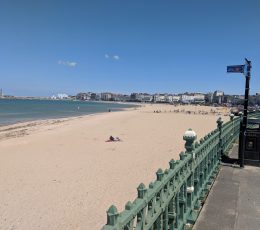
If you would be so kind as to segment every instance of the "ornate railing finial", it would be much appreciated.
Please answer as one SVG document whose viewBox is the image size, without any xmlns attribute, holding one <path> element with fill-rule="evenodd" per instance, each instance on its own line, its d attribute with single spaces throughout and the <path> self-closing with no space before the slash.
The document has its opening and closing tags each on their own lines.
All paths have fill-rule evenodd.
<svg viewBox="0 0 260 230">
<path fill-rule="evenodd" d="M 192 129 L 188 129 L 184 134 L 183 136 L 183 140 L 187 141 L 186 142 L 185 145 L 186 151 L 187 153 L 191 153 L 194 148 L 194 141 L 196 140 L 197 136 L 197 134 Z"/>
</svg>

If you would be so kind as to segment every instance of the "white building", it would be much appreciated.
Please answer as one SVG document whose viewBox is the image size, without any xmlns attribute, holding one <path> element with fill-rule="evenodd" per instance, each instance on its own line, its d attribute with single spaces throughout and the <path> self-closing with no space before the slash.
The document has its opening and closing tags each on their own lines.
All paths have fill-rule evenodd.
<svg viewBox="0 0 260 230">
<path fill-rule="evenodd" d="M 162 94 L 154 94 L 153 96 L 153 100 L 154 102 L 158 102 L 162 103 L 166 102 L 166 95 Z"/>
<path fill-rule="evenodd" d="M 59 93 L 58 95 L 57 93 L 57 98 L 60 99 L 67 99 L 68 97 L 68 95 L 63 93 Z"/>
<path fill-rule="evenodd" d="M 181 97 L 178 95 L 173 95 L 172 98 L 172 102 L 179 102 Z"/>
<path fill-rule="evenodd" d="M 153 100 L 153 96 L 147 93 L 132 93 L 130 97 L 131 102 L 132 101 L 145 102 L 152 102 Z"/>
<path fill-rule="evenodd" d="M 175 103 L 180 101 L 180 96 L 176 95 L 168 94 L 165 95 L 166 102 L 171 103 Z"/>
<path fill-rule="evenodd" d="M 76 99 L 81 100 L 85 100 L 83 101 L 87 100 L 90 100 L 91 98 L 91 93 L 79 93 L 76 95 Z"/>
<path fill-rule="evenodd" d="M 218 91 L 218 90 L 214 92 L 213 97 L 213 102 L 215 103 L 222 104 L 224 100 L 224 92 L 222 91 Z"/>
<path fill-rule="evenodd" d="M 181 97 L 181 99 L 180 99 L 182 103 L 193 103 L 194 101 L 194 95 L 186 94 L 182 94 Z"/>
<path fill-rule="evenodd" d="M 112 93 L 106 92 L 102 93 L 101 94 L 101 100 L 106 101 L 111 101 L 112 99 Z"/>
<path fill-rule="evenodd" d="M 61 93 L 56 94 L 58 95 L 53 95 L 52 94 L 51 99 L 57 100 L 55 99 L 67 99 L 69 96 L 67 94 Z"/>
<path fill-rule="evenodd" d="M 205 103 L 205 95 L 201 93 L 194 93 L 194 103 Z"/>
</svg>

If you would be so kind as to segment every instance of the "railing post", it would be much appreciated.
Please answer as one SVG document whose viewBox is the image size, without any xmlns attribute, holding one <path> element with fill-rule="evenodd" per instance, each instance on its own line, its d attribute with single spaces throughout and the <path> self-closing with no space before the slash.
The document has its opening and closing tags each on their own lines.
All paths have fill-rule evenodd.
<svg viewBox="0 0 260 230">
<path fill-rule="evenodd" d="M 132 207 L 133 209 L 133 203 L 132 205 L 131 201 L 128 201 L 125 205 L 125 211 L 131 212 Z M 128 229 L 133 229 L 134 221 L 134 219 L 133 219 L 129 221 L 130 222 L 126 224 L 125 228 Z"/>
<path fill-rule="evenodd" d="M 176 215 L 175 226 L 178 230 L 180 226 L 180 203 L 179 196 L 179 192 L 177 192 L 175 199 L 175 211 Z"/>
<path fill-rule="evenodd" d="M 221 118 L 220 117 L 217 121 L 217 126 L 219 130 L 219 142 L 218 157 L 221 162 L 222 155 L 223 157 L 223 153 L 222 138 L 222 126 L 223 122 Z"/>
<path fill-rule="evenodd" d="M 187 181 L 186 194 L 187 198 L 187 202 L 186 202 L 189 213 L 193 209 L 192 205 L 194 197 L 194 161 L 196 157 L 195 155 L 194 148 L 195 150 L 195 145 L 194 141 L 195 141 L 197 137 L 196 133 L 192 129 L 188 129 L 184 134 L 183 136 L 183 140 L 187 141 L 186 142 L 185 144 L 186 154 L 193 156 L 192 157 L 191 161 L 189 162 L 190 166 L 190 175 Z"/>
<path fill-rule="evenodd" d="M 147 189 L 146 189 L 144 184 L 143 183 L 139 183 L 141 184 L 137 187 L 138 197 L 138 198 L 143 199 L 146 193 Z"/>
<path fill-rule="evenodd" d="M 228 116 L 230 116 L 230 120 L 232 123 L 232 142 L 233 142 L 235 137 L 233 136 L 235 135 L 234 130 L 234 120 L 233 122 L 234 118 L 234 114 L 232 113 Z"/>
<path fill-rule="evenodd" d="M 139 229 L 143 229 L 145 224 L 145 218 L 146 208 L 144 208 L 138 213 L 137 214 L 137 221 L 136 228 Z M 140 199 L 144 199 L 144 198 L 146 194 L 147 190 L 144 184 L 142 182 L 137 188 L 138 198 Z"/>
<path fill-rule="evenodd" d="M 119 214 L 118 213 L 117 209 L 113 204 L 107 211 L 107 225 L 114 226 L 115 226 L 117 222 L 117 218 Z"/>
<path fill-rule="evenodd" d="M 232 113 L 228 116 L 230 117 L 230 121 L 233 121 L 234 117 L 234 114 Z"/>
</svg>

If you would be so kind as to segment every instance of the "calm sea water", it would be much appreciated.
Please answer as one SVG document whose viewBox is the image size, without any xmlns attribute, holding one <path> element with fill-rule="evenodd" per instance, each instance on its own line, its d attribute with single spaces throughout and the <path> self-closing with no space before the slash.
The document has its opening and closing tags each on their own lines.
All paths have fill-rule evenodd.
<svg viewBox="0 0 260 230">
<path fill-rule="evenodd" d="M 54 100 L 43 100 L 15 99 L 0 99 L 0 125 L 14 124 L 20 122 L 37 120 L 42 119 L 64 118 L 68 117 L 77 116 L 96 113 L 107 112 L 110 108 L 111 112 L 121 110 L 125 108 L 130 108 L 135 106 L 131 105 L 112 103 L 94 102 L 76 101 Z"/>
</svg>

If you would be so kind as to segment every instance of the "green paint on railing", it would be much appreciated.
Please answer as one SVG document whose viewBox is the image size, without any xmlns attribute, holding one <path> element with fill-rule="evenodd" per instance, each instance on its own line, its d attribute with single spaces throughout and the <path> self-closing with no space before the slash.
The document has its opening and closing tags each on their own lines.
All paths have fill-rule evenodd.
<svg viewBox="0 0 260 230">
<path fill-rule="evenodd" d="M 142 182 L 137 188 L 137 197 L 133 203 L 127 201 L 124 212 L 118 213 L 117 208 L 113 205 L 107 210 L 107 224 L 101 229 L 107 230 L 178 230 L 191 229 L 197 218 L 202 205 L 204 203 L 209 190 L 219 171 L 221 155 L 228 153 L 232 146 L 239 136 L 241 116 L 234 117 L 232 114 L 229 121 L 224 124 L 220 117 L 217 121 L 217 128 L 208 134 L 198 142 L 195 142 L 197 136 L 195 132 L 190 129 L 185 132 L 183 139 L 186 141 L 185 146 L 186 151 L 179 154 L 181 160 L 171 160 L 169 163 L 169 168 L 164 171 L 160 168 L 156 173 L 156 180 L 150 183 L 147 189 Z"/>
</svg>

